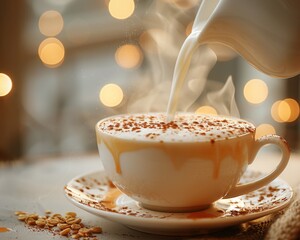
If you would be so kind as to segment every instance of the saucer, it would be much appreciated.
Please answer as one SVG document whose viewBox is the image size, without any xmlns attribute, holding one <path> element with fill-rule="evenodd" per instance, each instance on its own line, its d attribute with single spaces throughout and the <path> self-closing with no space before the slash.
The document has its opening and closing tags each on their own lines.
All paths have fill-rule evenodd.
<svg viewBox="0 0 300 240">
<path fill-rule="evenodd" d="M 98 172 L 89 173 L 76 177 L 67 183 L 64 189 L 67 197 L 73 204 L 93 214 L 124 225 L 130 228 L 144 232 L 166 235 L 191 235 L 208 232 L 243 223 L 274 213 L 288 206 L 293 197 L 293 192 L 290 186 L 283 180 L 277 179 L 260 189 L 238 197 L 227 199 L 222 199 L 212 204 L 210 208 L 201 211 L 180 213 L 173 213 L 152 211 L 141 207 L 137 202 L 121 192 L 107 178 L 104 171 L 96 171 Z M 264 175 L 262 173 L 248 170 L 242 177 L 241 182 L 250 181 Z"/>
</svg>

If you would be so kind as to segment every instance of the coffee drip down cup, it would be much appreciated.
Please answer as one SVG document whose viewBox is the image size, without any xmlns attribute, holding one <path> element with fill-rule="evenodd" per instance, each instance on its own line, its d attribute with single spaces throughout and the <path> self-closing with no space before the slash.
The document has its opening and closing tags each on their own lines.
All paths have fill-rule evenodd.
<svg viewBox="0 0 300 240">
<path fill-rule="evenodd" d="M 214 202 L 222 198 L 230 198 L 245 194 L 263 187 L 279 176 L 288 163 L 290 155 L 289 147 L 284 139 L 276 135 L 267 135 L 255 140 L 255 127 L 250 123 L 244 120 L 230 117 L 207 115 L 196 115 L 192 113 L 178 113 L 174 122 L 167 123 L 165 113 L 151 113 L 147 114 L 128 114 L 113 116 L 100 120 L 96 125 L 96 131 L 98 150 L 107 176 L 118 189 L 138 202 L 142 207 L 156 211 L 173 212 L 183 212 L 201 210 L 209 207 Z M 259 150 L 267 144 L 272 144 L 279 148 L 282 152 L 280 161 L 273 171 L 260 178 L 238 184 L 240 178 L 255 158 Z"/>
</svg>

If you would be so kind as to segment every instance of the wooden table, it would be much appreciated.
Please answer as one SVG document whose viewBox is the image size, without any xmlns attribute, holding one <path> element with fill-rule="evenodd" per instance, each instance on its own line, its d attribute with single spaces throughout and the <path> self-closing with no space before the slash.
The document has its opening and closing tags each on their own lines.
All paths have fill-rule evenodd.
<svg viewBox="0 0 300 240">
<path fill-rule="evenodd" d="M 0 239 L 6 240 L 15 239 L 25 240 L 40 239 L 44 240 L 51 239 L 66 239 L 66 238 L 53 235 L 47 232 L 35 232 L 25 227 L 24 223 L 17 220 L 13 212 L 20 210 L 42 214 L 48 209 L 54 212 L 63 214 L 69 211 L 77 212 L 86 224 L 91 225 L 100 225 L 104 231 L 98 239 L 178 239 L 173 237 L 166 237 L 147 234 L 132 230 L 119 224 L 103 219 L 88 213 L 74 206 L 66 199 L 63 189 L 65 185 L 69 180 L 78 175 L 95 170 L 102 169 L 102 165 L 99 156 L 95 155 L 73 156 L 54 158 L 47 158 L 28 161 L 20 161 L 11 165 L 6 164 L 0 165 L 0 227 L 11 228 L 9 232 L 0 233 Z M 280 177 L 286 181 L 293 187 L 300 185 L 300 154 L 293 153 L 291 157 L 290 163 Z M 265 151 L 259 154 L 259 160 L 255 161 L 252 167 L 261 171 L 267 172 L 274 168 L 279 157 L 277 152 Z"/>
</svg>

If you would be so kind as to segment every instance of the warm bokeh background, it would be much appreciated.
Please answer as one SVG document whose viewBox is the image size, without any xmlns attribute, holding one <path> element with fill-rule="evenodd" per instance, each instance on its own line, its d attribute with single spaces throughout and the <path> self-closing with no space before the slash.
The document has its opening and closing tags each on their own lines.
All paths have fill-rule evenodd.
<svg viewBox="0 0 300 240">
<path fill-rule="evenodd" d="M 191 30 L 192 23 L 200 2 L 193 0 L 159 0 L 155 1 L 143 0 L 3 0 L 0 5 L 0 160 L 68 154 L 80 154 L 96 152 L 94 125 L 100 119 L 109 115 L 137 111 L 164 111 L 168 97 L 172 73 L 178 52 L 182 43 Z M 213 83 L 207 87 L 221 88 L 226 80 L 231 74 L 235 87 L 235 98 L 242 118 L 252 121 L 258 128 L 257 134 L 276 133 L 286 137 L 293 151 L 300 149 L 299 136 L 299 101 L 300 89 L 299 76 L 289 79 L 274 79 L 263 74 L 250 67 L 242 58 L 237 56 L 231 60 L 218 62 L 208 77 Z M 199 112 L 217 112 L 213 107 L 197 101 L 189 110 Z"/>
</svg>

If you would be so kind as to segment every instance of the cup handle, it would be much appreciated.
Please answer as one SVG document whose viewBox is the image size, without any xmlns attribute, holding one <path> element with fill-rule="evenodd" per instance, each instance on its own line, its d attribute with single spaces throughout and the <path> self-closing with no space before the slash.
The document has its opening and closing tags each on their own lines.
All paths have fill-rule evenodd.
<svg viewBox="0 0 300 240">
<path fill-rule="evenodd" d="M 287 143 L 285 139 L 277 135 L 266 135 L 256 140 L 254 144 L 253 154 L 250 158 L 249 164 L 251 164 L 260 149 L 261 148 L 265 145 L 270 144 L 274 144 L 278 146 L 281 150 L 282 152 L 282 157 L 280 163 L 279 163 L 274 171 L 262 178 L 248 183 L 243 184 L 239 184 L 231 188 L 224 198 L 230 198 L 242 195 L 247 193 L 258 189 L 268 184 L 281 174 L 287 165 L 290 157 L 290 151 Z"/>
</svg>

